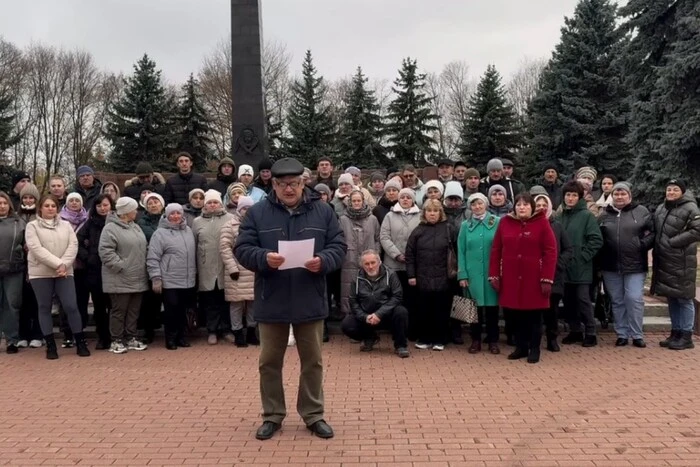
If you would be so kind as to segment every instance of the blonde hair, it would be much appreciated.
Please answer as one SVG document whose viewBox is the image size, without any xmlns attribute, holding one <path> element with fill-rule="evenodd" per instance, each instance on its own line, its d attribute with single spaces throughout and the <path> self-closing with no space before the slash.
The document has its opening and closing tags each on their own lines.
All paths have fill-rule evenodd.
<svg viewBox="0 0 700 467">
<path fill-rule="evenodd" d="M 428 209 L 432 209 L 437 210 L 441 213 L 438 222 L 442 222 L 448 220 L 443 207 L 439 200 L 428 199 L 424 203 L 421 211 L 420 220 L 421 223 L 428 223 L 425 214 Z"/>
</svg>

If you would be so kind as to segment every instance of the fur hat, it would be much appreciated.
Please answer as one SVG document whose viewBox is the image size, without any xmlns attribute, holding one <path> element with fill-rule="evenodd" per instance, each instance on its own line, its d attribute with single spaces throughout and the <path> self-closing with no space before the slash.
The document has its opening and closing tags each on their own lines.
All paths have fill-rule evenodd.
<svg viewBox="0 0 700 467">
<path fill-rule="evenodd" d="M 137 202 L 131 197 L 125 196 L 126 197 L 121 197 L 117 200 L 116 205 L 116 214 L 119 216 L 127 214 L 137 210 L 138 206 Z"/>
<path fill-rule="evenodd" d="M 263 170 L 271 170 L 273 164 L 271 160 L 267 158 L 263 158 L 260 162 L 258 166 L 258 170 L 259 172 Z"/>
</svg>

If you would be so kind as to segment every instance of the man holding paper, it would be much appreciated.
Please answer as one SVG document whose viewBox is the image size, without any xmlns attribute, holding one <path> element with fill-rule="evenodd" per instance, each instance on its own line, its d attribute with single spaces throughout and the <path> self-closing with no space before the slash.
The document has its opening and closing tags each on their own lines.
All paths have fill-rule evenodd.
<svg viewBox="0 0 700 467">
<path fill-rule="evenodd" d="M 269 439 L 279 430 L 286 413 L 282 375 L 283 362 L 291 323 L 296 340 L 301 365 L 297 409 L 308 429 L 321 438 L 331 438 L 334 430 L 324 421 L 322 346 L 323 322 L 328 314 L 325 274 L 340 268 L 346 251 L 344 236 L 333 209 L 326 203 L 322 202 L 319 194 L 305 186 L 302 179 L 304 168 L 297 159 L 285 158 L 275 162 L 271 169 L 273 192 L 250 209 L 240 228 L 234 254 L 242 266 L 255 272 L 255 320 L 259 326 L 261 348 L 259 360 L 260 386 L 263 411 L 263 423 L 256 432 L 256 439 Z"/>
</svg>

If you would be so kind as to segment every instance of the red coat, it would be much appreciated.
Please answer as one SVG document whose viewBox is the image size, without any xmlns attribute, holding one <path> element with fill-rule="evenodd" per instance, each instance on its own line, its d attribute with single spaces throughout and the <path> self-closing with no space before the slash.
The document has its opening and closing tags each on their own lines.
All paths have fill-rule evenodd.
<svg viewBox="0 0 700 467">
<path fill-rule="evenodd" d="M 501 219 L 493 241 L 489 267 L 489 277 L 500 277 L 499 304 L 503 307 L 514 309 L 528 310 L 549 308 L 549 297 L 542 294 L 541 281 L 553 282 L 557 263 L 557 243 L 549 222 L 542 211 L 524 221 L 515 218 L 513 213 Z"/>
</svg>

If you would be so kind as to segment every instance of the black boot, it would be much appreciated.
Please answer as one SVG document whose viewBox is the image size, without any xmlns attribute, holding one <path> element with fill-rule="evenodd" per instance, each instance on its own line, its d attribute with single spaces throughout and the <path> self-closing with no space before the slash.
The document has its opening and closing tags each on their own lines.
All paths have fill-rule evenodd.
<svg viewBox="0 0 700 467">
<path fill-rule="evenodd" d="M 538 347 L 534 347 L 529 350 L 529 353 L 527 359 L 528 363 L 538 363 L 540 359 L 540 350 L 539 345 Z"/>
<path fill-rule="evenodd" d="M 233 331 L 234 337 L 234 345 L 237 347 L 241 348 L 248 347 L 246 336 L 247 332 L 243 329 L 238 329 L 240 330 Z"/>
<path fill-rule="evenodd" d="M 560 351 L 560 347 L 557 341 L 557 336 L 555 335 L 550 335 L 548 336 L 547 337 L 547 342 L 546 349 L 551 352 L 558 352 Z"/>
<path fill-rule="evenodd" d="M 323 334 L 322 341 L 325 343 L 329 342 L 329 332 L 327 322 L 327 320 L 324 320 L 323 329 Z"/>
<path fill-rule="evenodd" d="M 680 330 L 672 330 L 668 338 L 659 342 L 660 347 L 668 348 L 671 342 L 680 338 L 681 332 Z"/>
<path fill-rule="evenodd" d="M 595 335 L 586 335 L 583 341 L 582 346 L 585 347 L 593 347 L 597 345 L 597 336 Z"/>
<path fill-rule="evenodd" d="M 570 332 L 567 336 L 562 339 L 562 344 L 568 345 L 583 342 L 584 338 L 583 333 L 581 332 Z"/>
<path fill-rule="evenodd" d="M 681 331 L 678 339 L 673 340 L 669 343 L 668 348 L 672 350 L 679 350 L 694 349 L 694 344 L 692 338 L 692 331 Z"/>
<path fill-rule="evenodd" d="M 516 347 L 515 351 L 510 354 L 506 357 L 510 360 L 515 360 L 523 358 L 528 357 L 528 350 L 523 348 L 517 347 Z"/>
<path fill-rule="evenodd" d="M 45 335 L 44 338 L 46 345 L 46 358 L 51 360 L 58 359 L 59 357 L 57 352 L 57 348 L 54 336 L 51 334 L 49 335 Z"/>
<path fill-rule="evenodd" d="M 83 357 L 87 357 L 91 355 L 83 332 L 75 333 L 76 352 L 78 356 Z"/>
<path fill-rule="evenodd" d="M 248 327 L 247 329 L 247 333 L 246 340 L 248 344 L 256 346 L 261 344 L 260 343 L 256 333 L 256 328 L 254 327 Z"/>
</svg>

